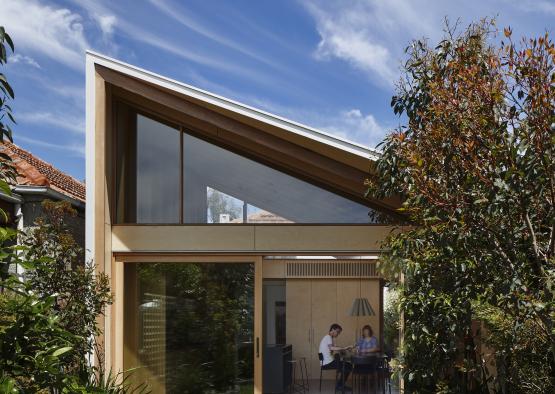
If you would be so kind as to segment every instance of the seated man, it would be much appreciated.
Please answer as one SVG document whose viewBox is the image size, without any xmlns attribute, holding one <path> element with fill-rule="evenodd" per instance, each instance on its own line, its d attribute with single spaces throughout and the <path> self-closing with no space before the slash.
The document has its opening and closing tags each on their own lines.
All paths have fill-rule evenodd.
<svg viewBox="0 0 555 394">
<path fill-rule="evenodd" d="M 344 363 L 337 357 L 333 357 L 333 352 L 349 349 L 351 347 L 345 348 L 335 346 L 335 339 L 342 331 L 342 327 L 338 324 L 335 323 L 331 325 L 328 334 L 324 336 L 320 343 L 319 351 L 323 356 L 323 369 L 337 369 L 340 373 L 339 379 L 336 383 L 336 389 L 340 390 L 343 389 L 342 382 L 346 382 L 352 369 L 352 365 L 349 363 Z M 344 380 L 342 374 L 344 369 L 345 373 Z M 345 390 L 351 390 L 346 385 Z"/>
</svg>

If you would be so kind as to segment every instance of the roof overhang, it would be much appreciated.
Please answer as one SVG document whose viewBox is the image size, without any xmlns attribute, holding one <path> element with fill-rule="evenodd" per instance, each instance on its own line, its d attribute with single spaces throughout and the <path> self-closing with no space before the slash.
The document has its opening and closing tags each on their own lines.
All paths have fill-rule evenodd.
<svg viewBox="0 0 555 394">
<path fill-rule="evenodd" d="M 253 107 L 183 83 L 97 53 L 92 51 L 87 51 L 87 56 L 95 64 L 158 87 L 168 90 L 195 102 L 205 105 L 217 111 L 249 123 L 269 129 L 274 128 L 298 137 L 317 142 L 324 146 L 336 148 L 343 152 L 360 157 L 365 160 L 376 160 L 380 155 L 379 151 L 354 142 L 343 139 L 325 132 Z"/>
<path fill-rule="evenodd" d="M 46 186 L 33 186 L 19 185 L 12 188 L 13 193 L 14 196 L 23 197 L 23 201 L 19 201 L 24 203 L 24 196 L 29 195 L 38 195 L 44 198 L 52 199 L 58 201 L 67 201 L 76 207 L 81 209 L 85 209 L 85 202 L 75 198 L 69 196 L 65 194 Z"/>
</svg>

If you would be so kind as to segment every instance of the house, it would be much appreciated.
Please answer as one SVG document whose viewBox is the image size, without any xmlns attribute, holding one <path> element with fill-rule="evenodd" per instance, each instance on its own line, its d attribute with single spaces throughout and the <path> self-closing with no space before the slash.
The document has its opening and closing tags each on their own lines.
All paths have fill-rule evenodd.
<svg viewBox="0 0 555 394">
<path fill-rule="evenodd" d="M 319 343 L 333 322 L 344 328 L 336 343 L 351 346 L 364 324 L 370 324 L 380 342 L 383 337 L 383 280 L 376 272 L 381 243 L 392 230 L 400 203 L 396 198 L 378 200 L 365 198 L 364 180 L 379 152 L 320 131 L 95 53 L 86 53 L 87 129 L 87 218 L 86 243 L 99 271 L 109 274 L 115 299 L 103 320 L 104 335 L 98 339 L 105 349 L 103 366 L 114 371 L 132 370 L 130 380 L 148 383 L 154 392 L 284 392 L 294 375 L 299 379 L 301 372 L 311 382 L 320 380 Z M 324 392 L 333 387 L 334 373 L 324 373 Z"/>
<path fill-rule="evenodd" d="M 11 158 L 17 172 L 16 182 L 10 195 L 0 192 L 0 206 L 8 216 L 8 225 L 23 230 L 32 226 L 37 218 L 41 216 L 43 212 L 42 202 L 46 200 L 59 201 L 65 200 L 70 202 L 77 213 L 76 217 L 67 218 L 67 224 L 78 244 L 83 248 L 85 247 L 85 184 L 66 174 L 26 150 L 15 144 L 6 141 L 0 145 L 0 152 L 5 153 Z"/>
</svg>

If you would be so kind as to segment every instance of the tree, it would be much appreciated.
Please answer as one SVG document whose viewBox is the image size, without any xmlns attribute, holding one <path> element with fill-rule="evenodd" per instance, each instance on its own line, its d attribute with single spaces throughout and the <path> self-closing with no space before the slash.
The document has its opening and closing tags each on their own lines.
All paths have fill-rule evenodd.
<svg viewBox="0 0 555 394">
<path fill-rule="evenodd" d="M 84 263 L 84 252 L 75 240 L 70 229 L 64 224 L 69 217 L 74 217 L 77 213 L 67 201 L 56 202 L 45 200 L 42 204 L 44 214 L 36 220 L 35 227 L 20 236 L 21 240 L 20 244 L 25 247 L 24 254 L 26 260 L 35 262 L 31 270 L 26 271 L 26 282 L 33 291 L 41 295 L 53 295 L 53 307 L 63 329 L 74 336 L 73 347 L 73 360 L 65 360 L 65 372 L 71 371 L 82 375 L 87 368 L 84 356 L 96 351 L 93 338 L 101 334 L 96 319 L 112 301 L 108 277 L 103 273 L 96 273 L 93 265 Z"/>
<path fill-rule="evenodd" d="M 406 123 L 387 136 L 381 145 L 383 152 L 376 165 L 376 176 L 368 182 L 370 194 L 379 197 L 395 194 L 404 197 L 403 211 L 414 225 L 407 231 L 391 235 L 385 243 L 384 270 L 403 274 L 400 303 L 405 319 L 405 341 L 400 360 L 401 371 L 412 392 L 435 392 L 443 389 L 458 392 L 483 391 L 494 388 L 504 392 L 553 392 L 555 388 L 555 209 L 555 46 L 547 33 L 541 37 L 514 42 L 510 28 L 504 29 L 505 41 L 498 46 L 491 43 L 496 36 L 494 20 L 482 20 L 463 31 L 447 26 L 445 38 L 432 48 L 424 41 L 415 41 L 408 48 L 403 78 L 391 103 L 394 113 L 404 116 Z M 489 330 L 485 340 L 496 347 L 497 377 L 492 377 L 475 344 L 476 334 L 472 329 L 473 318 L 485 316 Z"/>
<path fill-rule="evenodd" d="M 69 393 L 115 393 L 132 392 L 119 375 L 104 374 L 102 369 L 91 367 L 85 358 L 93 349 L 94 343 L 90 340 L 98 331 L 96 319 L 110 299 L 107 278 L 102 275 L 96 275 L 92 267 L 84 265 L 83 253 L 63 224 L 66 217 L 75 213 L 68 203 L 55 203 L 47 202 L 44 207 L 48 215 L 36 223 L 37 227 L 26 234 L 21 234 L 25 245 L 11 246 L 18 232 L 10 228 L 0 226 L 0 393 L 27 393 L 46 392 Z M 15 123 L 8 101 L 14 99 L 14 93 L 4 74 L 0 73 L 0 142 L 6 137 L 13 142 L 9 123 Z M 0 152 L 0 191 L 11 195 L 9 184 L 16 180 L 16 170 L 9 156 Z M 13 41 L 0 25 L 0 65 L 6 64 L 8 54 L 7 47 L 14 51 Z M 15 264 L 25 267 L 28 277 L 26 281 L 8 269 Z"/>
<path fill-rule="evenodd" d="M 9 101 L 14 99 L 15 94 L 4 73 L 0 73 L 0 142 L 4 143 L 4 137 L 13 143 L 12 131 L 10 125 L 11 123 L 16 124 Z M 7 154 L 0 152 L 0 190 L 7 194 L 11 193 L 8 183 L 15 181 L 16 175 L 16 171 L 11 159 Z M 8 57 L 8 47 L 13 52 L 15 48 L 12 40 L 9 34 L 5 31 L 4 27 L 0 26 L 0 66 L 6 65 Z M 6 213 L 0 210 L 0 212 L 6 221 Z"/>
<path fill-rule="evenodd" d="M 230 221 L 241 217 L 242 211 L 242 207 L 238 205 L 237 201 L 232 197 L 225 194 L 215 189 L 209 188 L 207 192 L 207 203 L 209 210 L 210 219 L 210 223 L 219 223 L 221 214 L 230 214 Z"/>
</svg>

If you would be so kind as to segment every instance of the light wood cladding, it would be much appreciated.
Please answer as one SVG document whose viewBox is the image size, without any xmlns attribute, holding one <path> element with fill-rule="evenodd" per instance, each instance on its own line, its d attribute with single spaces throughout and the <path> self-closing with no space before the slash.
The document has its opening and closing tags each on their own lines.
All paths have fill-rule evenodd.
<svg viewBox="0 0 555 394">
<path fill-rule="evenodd" d="M 364 254 L 376 253 L 380 251 L 380 245 L 393 228 L 392 226 L 370 225 L 271 225 L 183 225 L 179 226 L 137 225 L 113 225 L 112 230 L 112 252 L 214 252 L 219 251 L 256 253 L 260 254 L 276 252 L 317 252 L 321 254 L 328 253 L 333 255 L 348 252 Z"/>
</svg>

